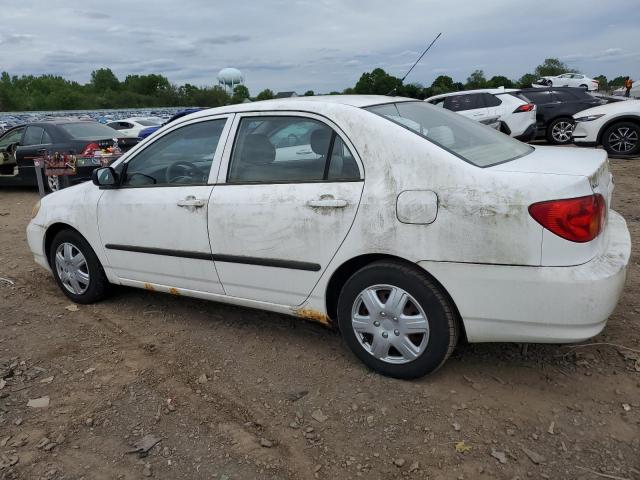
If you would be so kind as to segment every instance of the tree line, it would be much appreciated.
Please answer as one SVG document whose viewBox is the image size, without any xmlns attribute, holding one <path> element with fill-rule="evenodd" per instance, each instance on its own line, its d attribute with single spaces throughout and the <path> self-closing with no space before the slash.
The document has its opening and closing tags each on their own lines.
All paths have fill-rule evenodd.
<svg viewBox="0 0 640 480">
<path fill-rule="evenodd" d="M 197 86 L 190 84 L 176 85 L 160 74 L 129 75 L 122 81 L 108 68 L 101 68 L 92 72 L 90 81 L 85 85 L 54 75 L 34 75 L 12 76 L 5 72 L 0 73 L 0 111 L 69 110 L 187 106 L 213 107 L 243 102 L 247 100 L 264 100 L 274 98 L 274 91 L 265 88 L 253 98 L 245 85 L 237 85 L 231 93 L 219 86 Z M 396 95 L 422 99 L 433 95 L 455 91 L 482 88 L 526 88 L 541 77 L 575 71 L 556 58 L 549 58 L 535 68 L 534 73 L 527 73 L 516 81 L 500 75 L 487 79 L 482 70 L 476 70 L 470 74 L 465 83 L 455 81 L 448 75 L 439 75 L 429 87 L 418 83 L 403 83 L 401 79 L 391 75 L 379 68 L 363 73 L 355 85 L 340 92 L 334 91 L 328 93 Z M 623 85 L 624 75 L 610 80 L 602 75 L 594 78 L 599 81 L 601 90 L 610 90 Z M 303 95 L 314 95 L 315 91 L 309 90 Z"/>
</svg>

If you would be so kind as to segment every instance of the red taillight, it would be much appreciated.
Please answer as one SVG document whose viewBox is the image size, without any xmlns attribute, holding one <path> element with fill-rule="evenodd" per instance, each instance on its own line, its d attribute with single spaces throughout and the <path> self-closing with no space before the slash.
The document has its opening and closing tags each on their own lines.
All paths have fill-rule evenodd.
<svg viewBox="0 0 640 480">
<path fill-rule="evenodd" d="M 528 104 L 521 105 L 515 109 L 513 113 L 523 112 L 527 112 L 531 111 L 535 108 L 535 104 L 530 103 L 526 103 Z"/>
<path fill-rule="evenodd" d="M 96 143 L 89 143 L 84 149 L 82 153 L 82 156 L 92 156 L 95 151 L 100 150 L 100 146 Z"/>
<path fill-rule="evenodd" d="M 606 205 L 603 196 L 598 194 L 588 196 L 568 199 L 555 200 L 536 203 L 529 206 L 529 212 L 532 217 L 545 228 L 557 235 L 570 241 L 582 243 L 591 241 L 599 235 L 603 227 L 606 213 Z"/>
</svg>

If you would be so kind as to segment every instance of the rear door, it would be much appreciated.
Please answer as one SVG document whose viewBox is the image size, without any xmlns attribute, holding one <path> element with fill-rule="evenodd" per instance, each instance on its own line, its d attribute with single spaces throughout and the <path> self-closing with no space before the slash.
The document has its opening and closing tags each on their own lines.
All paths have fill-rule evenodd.
<svg viewBox="0 0 640 480">
<path fill-rule="evenodd" d="M 484 99 L 484 93 L 476 93 L 474 94 L 452 95 L 445 98 L 444 107 L 449 110 L 454 111 L 462 115 L 480 122 L 486 121 L 489 117 L 489 111 L 485 104 Z"/>
<path fill-rule="evenodd" d="M 229 129 L 229 116 L 219 116 L 206 119 L 199 119 L 177 126 L 149 144 L 130 158 L 125 165 L 117 165 L 123 176 L 121 188 L 103 191 L 98 204 L 97 222 L 109 264 L 124 284 L 136 286 L 185 289 L 195 292 L 223 293 L 211 254 L 207 222 L 208 204 L 223 148 Z"/>
<path fill-rule="evenodd" d="M 226 293 L 231 296 L 285 305 L 299 305 L 306 299 L 345 238 L 354 220 L 363 188 L 363 169 L 350 142 L 336 126 L 320 116 L 296 112 L 267 112 L 237 115 L 229 138 L 235 138 L 233 145 L 228 142 L 218 180 L 209 204 L 209 233 L 215 263 Z M 288 137 L 290 132 L 295 132 L 296 138 Z M 281 141 L 288 138 L 294 145 Z"/>
</svg>

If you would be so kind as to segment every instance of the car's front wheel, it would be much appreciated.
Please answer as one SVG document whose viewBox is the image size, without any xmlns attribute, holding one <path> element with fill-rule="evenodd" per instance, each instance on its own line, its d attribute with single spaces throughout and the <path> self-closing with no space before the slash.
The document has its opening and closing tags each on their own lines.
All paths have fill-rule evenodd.
<svg viewBox="0 0 640 480">
<path fill-rule="evenodd" d="M 405 379 L 416 378 L 434 372 L 445 362 L 455 347 L 458 337 L 458 321 L 453 307 L 438 285 L 424 271 L 393 261 L 379 261 L 364 267 L 353 275 L 344 285 L 338 301 L 338 322 L 345 341 L 356 356 L 372 369 L 384 375 Z"/>
<path fill-rule="evenodd" d="M 61 185 L 60 177 L 57 175 L 46 176 L 46 185 L 49 192 L 55 192 L 61 189 Z"/>
<path fill-rule="evenodd" d="M 568 118 L 559 118 L 552 121 L 547 128 L 546 135 L 547 141 L 552 144 L 561 145 L 567 144 L 571 142 L 574 126 L 574 122 Z"/>
<path fill-rule="evenodd" d="M 607 128 L 603 134 L 602 139 L 603 146 L 608 153 L 614 155 L 625 155 L 632 156 L 640 153 L 640 125 L 630 122 L 623 121 L 612 125 Z"/>
<path fill-rule="evenodd" d="M 55 280 L 65 295 L 77 303 L 86 304 L 95 302 L 104 298 L 108 292 L 109 283 L 97 256 L 87 241 L 77 232 L 73 230 L 62 230 L 55 235 L 49 251 L 49 258 Z"/>
</svg>

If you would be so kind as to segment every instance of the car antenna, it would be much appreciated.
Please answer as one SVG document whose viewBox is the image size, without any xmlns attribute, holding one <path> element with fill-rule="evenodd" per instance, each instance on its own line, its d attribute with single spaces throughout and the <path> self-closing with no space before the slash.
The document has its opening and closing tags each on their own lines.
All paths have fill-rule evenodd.
<svg viewBox="0 0 640 480">
<path fill-rule="evenodd" d="M 424 56 L 434 44 L 442 34 L 441 32 L 440 32 L 423 52 L 416 61 L 402 78 L 401 83 L 405 82 L 404 81 L 411 72 Z M 393 89 L 385 95 L 389 96 L 394 96 L 396 92 L 397 88 L 393 88 Z"/>
</svg>

